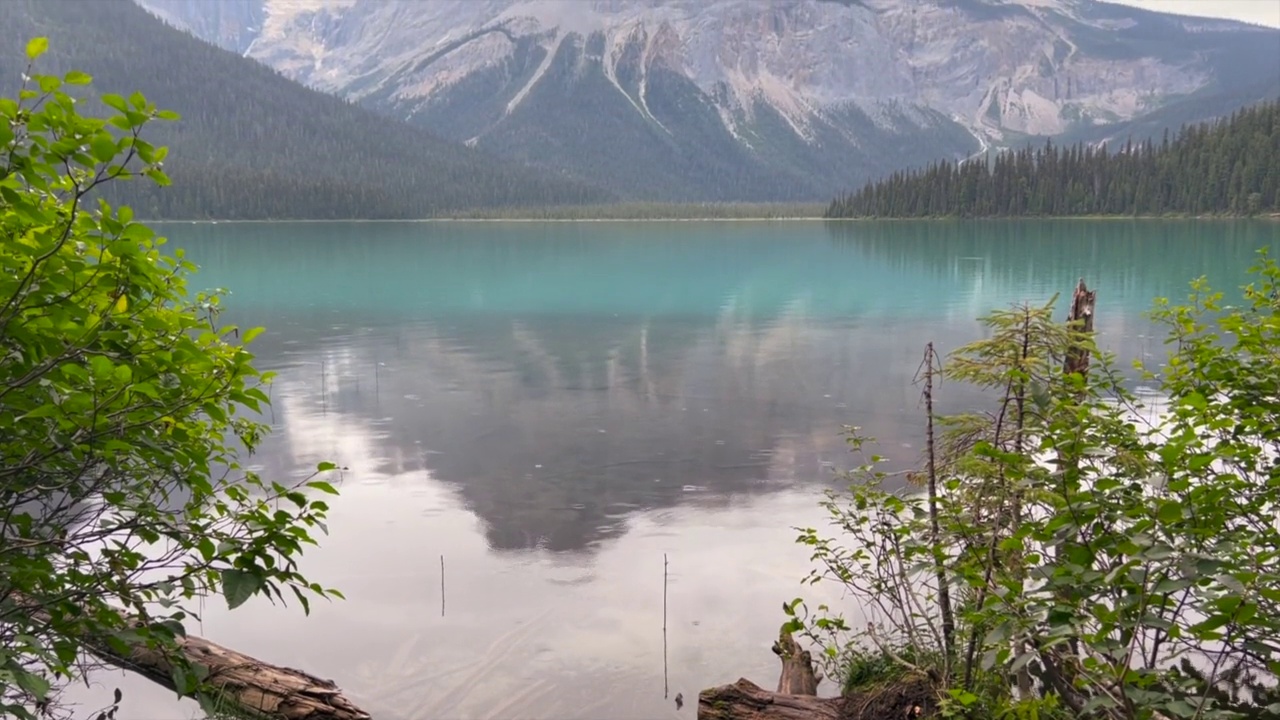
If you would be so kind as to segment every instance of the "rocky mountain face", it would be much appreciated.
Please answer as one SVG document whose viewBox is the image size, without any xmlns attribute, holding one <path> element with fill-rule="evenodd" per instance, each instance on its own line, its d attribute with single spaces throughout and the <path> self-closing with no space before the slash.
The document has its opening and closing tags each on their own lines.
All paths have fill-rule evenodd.
<svg viewBox="0 0 1280 720">
<path fill-rule="evenodd" d="M 569 172 L 626 197 L 691 200 L 828 198 L 834 191 L 901 168 L 1055 135 L 1106 137 L 1108 128 L 1135 127 L 1154 113 L 1187 119 L 1265 98 L 1280 85 L 1280 31 L 1231 22 L 1172 16 L 1088 0 L 423 0 L 136 0 L 166 21 L 267 64 L 291 78 L 500 155 Z"/>
</svg>

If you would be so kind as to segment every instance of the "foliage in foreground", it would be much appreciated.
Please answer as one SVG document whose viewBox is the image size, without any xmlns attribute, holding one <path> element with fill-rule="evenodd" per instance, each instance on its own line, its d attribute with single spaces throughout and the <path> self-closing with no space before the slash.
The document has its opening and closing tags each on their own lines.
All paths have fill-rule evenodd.
<svg viewBox="0 0 1280 720">
<path fill-rule="evenodd" d="M 139 136 L 148 122 L 176 119 L 141 97 L 100 96 L 110 115 L 104 120 L 80 114 L 90 76 L 73 71 L 60 78 L 30 73 L 16 99 L 0 98 L 0 416 L 0 715 L 26 717 L 51 709 L 55 687 L 82 674 L 87 656 L 128 655 L 129 647 L 144 644 L 172 651 L 199 598 L 219 591 L 233 609 L 259 593 L 282 600 L 289 591 L 306 607 L 309 597 L 338 595 L 304 579 L 295 565 L 314 528 L 323 528 L 327 505 L 303 491 L 303 485 L 330 494 L 333 486 L 312 478 L 288 487 L 265 481 L 237 464 L 239 451 L 253 452 L 266 428 L 250 418 L 268 402 L 261 386 L 271 378 L 256 371 L 244 346 L 258 331 L 216 326 L 217 295 L 189 295 L 185 282 L 193 266 L 161 251 L 164 240 L 133 219 L 130 209 L 89 201 L 102 182 L 143 178 L 165 185 L 164 152 Z M 173 681 L 181 693 L 202 696 L 204 670 L 174 653 Z M 48 42 L 37 38 L 26 49 L 32 61 L 44 51 Z"/>
<path fill-rule="evenodd" d="M 1222 719 L 1280 717 L 1280 543 L 1276 519 L 1280 480 L 1280 268 L 1263 254 L 1239 305 L 1228 305 L 1200 279 L 1185 306 L 1158 300 L 1152 317 L 1167 330 L 1168 357 L 1157 373 L 1139 367 L 1158 400 L 1146 403 L 1127 389 L 1113 361 L 1077 328 L 1053 321 L 1052 304 L 997 312 L 986 318 L 987 338 L 957 350 L 941 370 L 928 352 L 923 367 L 929 424 L 924 468 L 910 477 L 924 481 L 925 491 L 905 494 L 875 456 L 851 476 L 850 494 L 829 496 L 826 504 L 838 534 L 803 528 L 799 541 L 813 548 L 813 582 L 837 582 L 848 588 L 866 620 L 857 628 L 825 606 L 811 613 L 800 600 L 788 605 L 790 627 L 823 644 L 830 672 L 860 673 L 861 683 L 905 668 L 930 674 L 939 689 L 945 714 L 973 718 Z M 991 411 L 935 420 L 931 411 L 934 381 L 941 377 L 990 388 L 997 400 Z M 1088 353 L 1094 367 L 1083 369 L 1072 353 Z M 851 443 L 860 451 L 866 441 L 852 428 Z"/>
</svg>

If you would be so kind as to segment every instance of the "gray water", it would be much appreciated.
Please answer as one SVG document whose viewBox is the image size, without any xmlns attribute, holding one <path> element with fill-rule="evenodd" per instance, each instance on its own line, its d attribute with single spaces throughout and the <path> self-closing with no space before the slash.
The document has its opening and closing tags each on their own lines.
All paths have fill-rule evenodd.
<svg viewBox="0 0 1280 720">
<path fill-rule="evenodd" d="M 810 566 L 792 527 L 820 524 L 819 495 L 851 461 L 840 432 L 844 425 L 860 425 L 896 463 L 910 462 L 919 452 L 921 416 L 913 378 L 927 340 L 944 353 L 981 335 L 976 316 L 1012 303 L 1067 295 L 1080 276 L 1098 291 L 1098 340 L 1125 360 L 1164 352 L 1143 314 L 1157 295 L 1181 299 L 1199 274 L 1228 292 L 1241 284 L 1259 246 L 1280 249 L 1280 222 L 1003 222 L 366 223 L 164 224 L 156 226 L 201 267 L 192 287 L 229 289 L 223 323 L 268 328 L 253 345 L 261 369 L 275 371 L 272 439 L 257 458 L 267 477 L 299 477 L 323 459 L 347 466 L 327 537 L 302 565 L 313 580 L 342 589 L 348 600 L 315 606 L 311 616 L 256 600 L 233 614 L 211 601 L 197 633 L 264 659 L 333 679 L 378 718 L 693 718 L 698 690 L 745 676 L 767 687 L 777 681 L 777 661 L 769 649 L 790 598 L 840 601 L 831 591 L 800 586 Z M 141 681 L 104 676 L 103 687 L 124 683 L 127 715 L 140 720 L 198 716 L 198 710 Z M 976 400 L 963 388 L 943 386 L 944 412 Z M 664 555 L 669 570 L 664 635 Z"/>
</svg>

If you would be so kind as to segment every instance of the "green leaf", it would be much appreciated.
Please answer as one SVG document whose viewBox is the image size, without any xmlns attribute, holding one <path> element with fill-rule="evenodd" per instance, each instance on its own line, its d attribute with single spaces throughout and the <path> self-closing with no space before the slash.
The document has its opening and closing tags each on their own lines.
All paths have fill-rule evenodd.
<svg viewBox="0 0 1280 720">
<path fill-rule="evenodd" d="M 115 141 L 110 137 L 106 135 L 98 135 L 91 140 L 90 145 L 90 149 L 93 156 L 100 162 L 108 162 L 114 158 L 118 153 L 119 149 Z"/>
<path fill-rule="evenodd" d="M 242 336 L 242 344 L 247 345 L 250 343 L 266 329 L 262 327 L 254 327 L 244 332 Z"/>
<path fill-rule="evenodd" d="M 112 93 L 107 93 L 100 96 L 101 102 L 111 108 L 123 113 L 128 111 L 128 105 L 122 96 Z"/>
<path fill-rule="evenodd" d="M 155 238 L 155 231 L 146 225 L 139 223 L 131 223 L 126 227 L 121 235 L 121 239 L 144 242 Z"/>
<path fill-rule="evenodd" d="M 1223 614 L 1210 616 L 1201 622 L 1191 626 L 1189 630 L 1199 638 L 1209 638 L 1213 632 L 1231 622 L 1231 616 Z"/>
<path fill-rule="evenodd" d="M 317 472 L 325 472 L 334 470 L 337 466 L 333 463 L 328 461 L 322 461 L 317 466 Z"/>
<path fill-rule="evenodd" d="M 172 619 L 166 619 L 158 622 L 157 626 L 163 629 L 175 637 L 186 637 L 186 631 L 184 626 L 178 620 Z"/>
<path fill-rule="evenodd" d="M 59 410 L 57 406 L 51 403 L 41 405 L 21 416 L 21 419 L 34 419 L 52 416 L 56 414 Z"/>
<path fill-rule="evenodd" d="M 189 677 L 183 665 L 179 664 L 175 664 L 172 668 L 171 676 L 174 687 L 178 694 L 185 696 L 194 688 L 189 687 L 193 678 Z"/>
<path fill-rule="evenodd" d="M 1037 651 L 1031 650 L 1021 654 L 1014 660 L 1009 669 L 1010 672 L 1017 672 L 1027 665 L 1028 663 L 1038 655 Z"/>
<path fill-rule="evenodd" d="M 26 55 L 29 60 L 34 60 L 38 58 L 46 52 L 49 45 L 48 37 L 37 37 L 30 40 L 26 47 Z"/>
<path fill-rule="evenodd" d="M 260 575 L 237 569 L 229 568 L 221 572 L 222 591 L 230 609 L 234 609 L 242 605 L 263 586 L 264 582 Z"/>
<path fill-rule="evenodd" d="M 322 481 L 313 481 L 307 483 L 306 486 L 333 495 L 339 495 L 339 492 L 329 483 Z"/>
<path fill-rule="evenodd" d="M 109 378 L 115 368 L 109 359 L 101 355 L 94 355 L 89 360 L 90 369 L 94 377 L 101 378 Z"/>
<path fill-rule="evenodd" d="M 1161 523 L 1170 524 L 1181 520 L 1183 516 L 1183 509 L 1180 503 L 1176 501 L 1170 501 L 1161 505 L 1157 513 L 1157 518 Z"/>
<path fill-rule="evenodd" d="M 50 682 L 41 676 L 24 670 L 18 669 L 13 675 L 13 681 L 23 690 L 38 700 L 44 700 L 47 696 L 51 688 Z"/>
<path fill-rule="evenodd" d="M 64 77 L 65 83 L 73 85 L 89 85 L 92 81 L 92 76 L 80 71 L 69 71 Z"/>
<path fill-rule="evenodd" d="M 226 710 L 218 701 L 214 696 L 206 692 L 198 692 L 195 696 L 200 707 L 205 716 L 209 718 L 219 718 L 226 716 Z"/>
<path fill-rule="evenodd" d="M 213 541 L 206 536 L 199 539 L 197 546 L 202 558 L 206 562 L 212 559 L 216 553 L 216 549 Z"/>
</svg>

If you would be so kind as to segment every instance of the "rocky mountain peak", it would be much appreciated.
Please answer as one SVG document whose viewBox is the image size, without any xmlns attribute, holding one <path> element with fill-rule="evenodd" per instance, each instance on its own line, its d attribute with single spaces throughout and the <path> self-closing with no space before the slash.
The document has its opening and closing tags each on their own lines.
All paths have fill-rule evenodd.
<svg viewBox="0 0 1280 720">
<path fill-rule="evenodd" d="M 673 193 L 710 197 L 807 197 L 899 167 L 943 157 L 960 158 L 986 147 L 1133 121 L 1177 103 L 1224 91 L 1251 97 L 1280 76 L 1280 32 L 1229 22 L 1182 18 L 1088 0 L 460 0 L 171 0 L 137 0 L 145 6 L 207 38 L 242 51 L 303 83 L 362 102 L 454 138 L 527 161 L 560 167 L 629 194 L 662 197 L 656 182 L 621 179 L 609 160 L 621 148 L 645 156 L 655 178 L 668 176 Z"/>
</svg>

